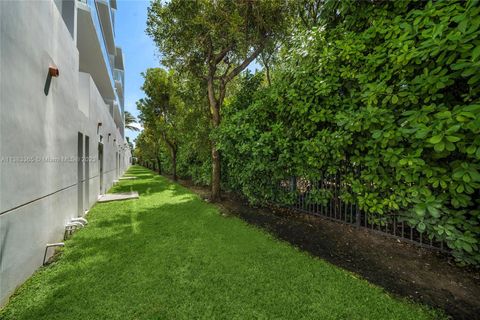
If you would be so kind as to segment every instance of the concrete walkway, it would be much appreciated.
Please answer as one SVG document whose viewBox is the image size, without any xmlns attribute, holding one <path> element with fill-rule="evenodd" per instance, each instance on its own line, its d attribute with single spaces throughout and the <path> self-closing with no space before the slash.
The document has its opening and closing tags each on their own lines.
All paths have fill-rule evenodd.
<svg viewBox="0 0 480 320">
<path fill-rule="evenodd" d="M 103 202 L 120 201 L 132 199 L 136 199 L 140 198 L 138 192 L 134 191 L 130 192 L 124 193 L 114 193 L 102 195 L 98 200 L 98 202 Z"/>
<path fill-rule="evenodd" d="M 125 177 L 120 177 L 119 180 L 133 180 L 137 179 L 136 177 L 132 176 L 123 176 Z"/>
</svg>

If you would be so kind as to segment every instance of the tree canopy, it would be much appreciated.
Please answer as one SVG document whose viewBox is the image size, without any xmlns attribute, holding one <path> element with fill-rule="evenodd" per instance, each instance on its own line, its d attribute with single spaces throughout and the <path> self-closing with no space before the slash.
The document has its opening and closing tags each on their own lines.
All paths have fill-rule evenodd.
<svg viewBox="0 0 480 320">
<path fill-rule="evenodd" d="M 139 117 L 145 127 L 149 129 L 153 140 L 157 140 L 156 144 L 161 141 L 168 148 L 172 160 L 173 174 L 173 179 L 177 180 L 176 167 L 176 162 L 178 150 L 179 123 L 179 119 L 183 114 L 180 109 L 182 108 L 182 102 L 176 94 L 177 83 L 173 72 L 168 72 L 160 68 L 153 68 L 146 71 L 143 75 L 145 80 L 142 89 L 146 93 L 146 98 L 142 99 L 137 102 L 137 107 L 140 113 Z M 158 168 L 161 168 L 160 158 L 156 157 Z"/>
<path fill-rule="evenodd" d="M 284 32 L 286 20 L 285 16 L 289 11 L 285 1 L 276 0 L 262 1 L 241 0 L 237 1 L 222 0 L 218 1 L 201 0 L 197 1 L 189 1 L 173 0 L 166 3 L 158 0 L 152 2 L 148 12 L 147 32 L 154 40 L 163 55 L 163 64 L 183 74 L 191 75 L 206 84 L 208 100 L 212 124 L 214 128 L 219 126 L 221 119 L 221 110 L 227 91 L 227 85 L 257 57 L 268 43 Z M 220 155 L 216 147 L 216 141 L 211 140 L 212 166 L 212 200 L 220 199 L 221 165 Z"/>
</svg>

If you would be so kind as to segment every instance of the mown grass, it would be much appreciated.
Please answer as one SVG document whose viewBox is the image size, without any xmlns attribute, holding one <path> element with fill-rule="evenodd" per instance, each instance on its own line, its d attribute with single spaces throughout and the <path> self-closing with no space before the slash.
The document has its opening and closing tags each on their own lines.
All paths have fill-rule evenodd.
<svg viewBox="0 0 480 320">
<path fill-rule="evenodd" d="M 214 205 L 206 203 L 186 189 L 135 165 L 127 173 L 137 176 L 137 180 L 122 180 L 112 191 L 117 192 L 138 190 L 141 199 L 97 204 L 90 210 L 88 227 L 79 231 L 67 242 L 62 254 L 55 262 L 41 269 L 19 289 L 9 303 L 0 313 L 1 319 L 189 319 L 194 318 L 253 319 L 435 319 L 441 316 L 435 311 L 388 295 L 380 288 L 324 261 L 308 255 L 235 218 L 222 216 Z"/>
</svg>

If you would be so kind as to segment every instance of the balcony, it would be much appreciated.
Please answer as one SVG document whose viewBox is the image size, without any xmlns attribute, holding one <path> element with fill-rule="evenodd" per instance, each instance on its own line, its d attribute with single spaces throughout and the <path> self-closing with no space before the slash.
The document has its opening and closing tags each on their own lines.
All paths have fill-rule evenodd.
<svg viewBox="0 0 480 320">
<path fill-rule="evenodd" d="M 125 70 L 124 69 L 124 63 L 123 52 L 122 48 L 117 46 L 116 49 L 115 61 L 114 65 L 115 69 Z"/>
<path fill-rule="evenodd" d="M 123 52 L 121 48 L 122 47 L 116 47 L 116 53 L 114 61 L 114 78 L 116 90 L 120 100 L 119 100 L 122 113 L 123 115 L 124 105 L 124 91 L 125 87 L 124 70 L 124 65 Z"/>
<path fill-rule="evenodd" d="M 113 62 L 112 55 L 108 54 L 106 41 L 103 35 L 101 24 L 97 8 L 93 0 L 81 0 L 78 2 L 77 31 L 77 47 L 79 51 L 79 68 L 81 72 L 85 72 L 90 74 L 103 98 L 106 100 L 114 100 L 115 96 L 112 66 Z"/>
<path fill-rule="evenodd" d="M 113 103 L 113 117 L 114 121 L 118 128 L 123 127 L 123 110 L 122 112 L 121 107 L 116 101 L 114 102 Z"/>
<path fill-rule="evenodd" d="M 109 54 L 115 55 L 114 29 L 112 10 L 110 7 L 110 2 L 107 0 L 95 0 L 96 6 L 100 20 L 106 45 L 108 50 Z"/>
<path fill-rule="evenodd" d="M 124 90 L 124 70 L 114 69 L 114 74 L 115 86 L 118 95 L 121 100 L 122 102 L 123 100 L 124 94 L 123 90 Z"/>
</svg>

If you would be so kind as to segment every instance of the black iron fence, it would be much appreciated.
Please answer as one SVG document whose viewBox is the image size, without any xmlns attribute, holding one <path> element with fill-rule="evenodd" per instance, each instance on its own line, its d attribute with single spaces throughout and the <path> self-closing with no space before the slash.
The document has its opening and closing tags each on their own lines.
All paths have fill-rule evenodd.
<svg viewBox="0 0 480 320">
<path fill-rule="evenodd" d="M 437 241 L 429 238 L 425 232 L 420 232 L 413 226 L 408 223 L 406 217 L 399 212 L 393 212 L 379 216 L 368 213 L 360 209 L 359 205 L 353 201 L 347 201 L 343 200 L 341 191 L 349 187 L 342 183 L 341 175 L 325 175 L 321 180 L 313 181 L 307 179 L 292 177 L 290 180 L 286 180 L 281 183 L 281 189 L 286 193 L 294 196 L 293 203 L 287 207 L 291 209 L 305 213 L 329 219 L 334 221 L 352 225 L 391 237 L 393 237 L 419 246 L 444 252 L 448 252 L 448 248 L 443 241 Z M 323 194 L 322 201 L 317 198 L 319 193 Z"/>
</svg>

